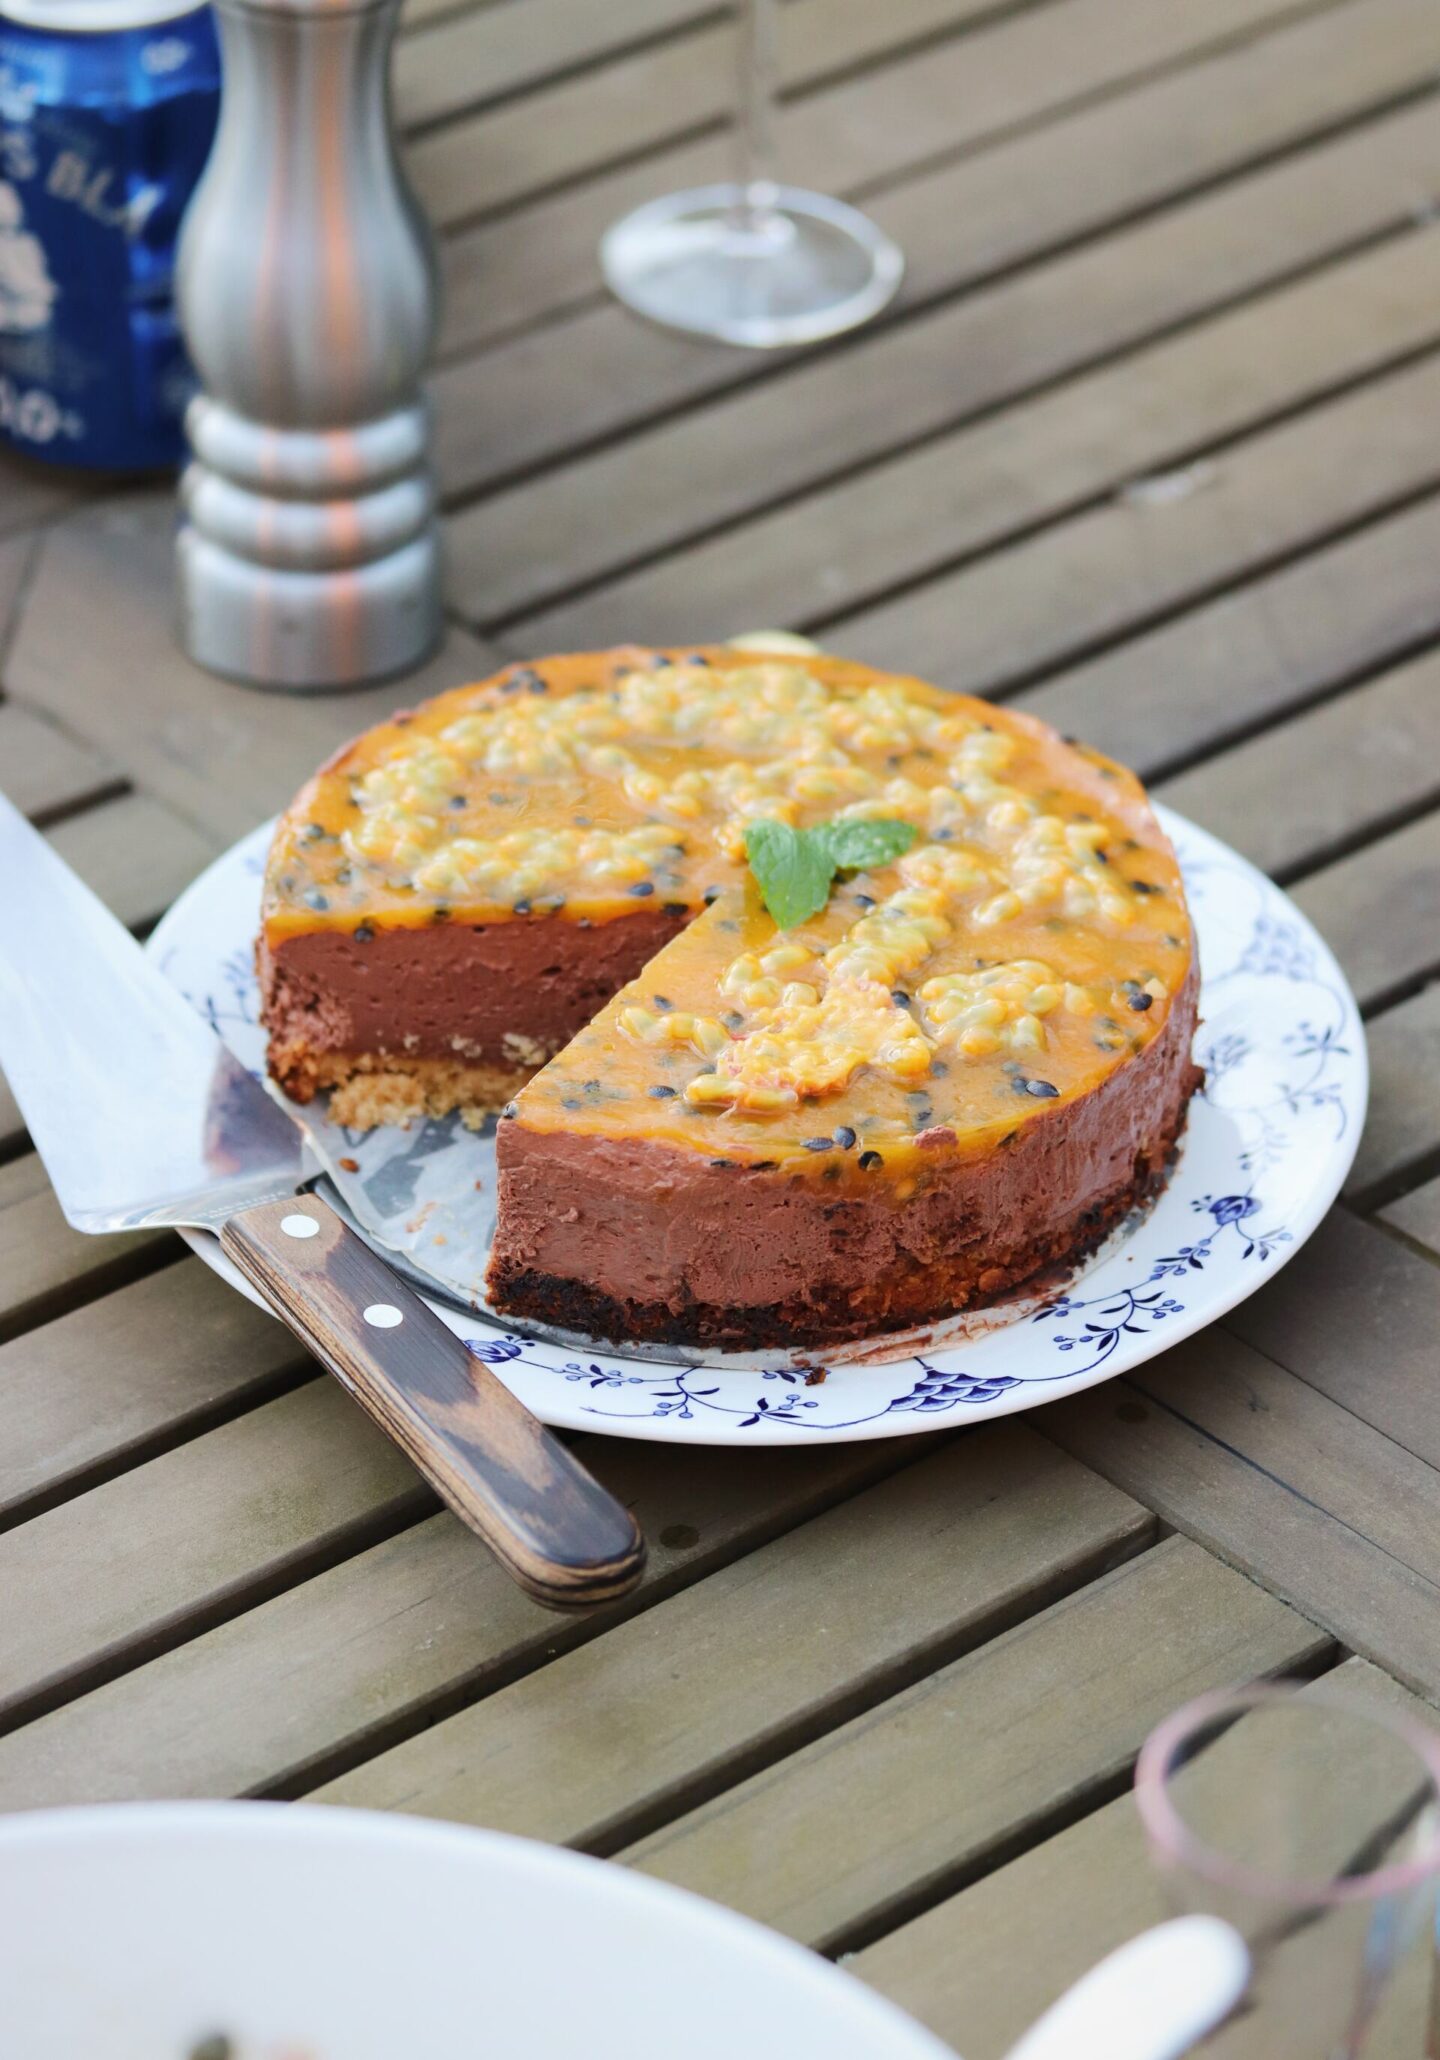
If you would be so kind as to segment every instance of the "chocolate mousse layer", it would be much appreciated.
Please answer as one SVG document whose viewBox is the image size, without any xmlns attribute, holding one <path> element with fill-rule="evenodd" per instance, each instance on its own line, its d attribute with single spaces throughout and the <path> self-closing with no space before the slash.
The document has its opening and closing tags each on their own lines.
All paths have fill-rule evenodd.
<svg viewBox="0 0 1440 2060">
<path fill-rule="evenodd" d="M 425 1084 L 444 1085 L 446 1105 L 496 1106 L 565 1043 L 683 926 L 685 918 L 648 911 L 592 926 L 560 916 L 531 917 L 479 927 L 453 925 L 313 931 L 258 950 L 263 1022 L 270 1034 L 269 1061 L 272 1075 L 291 1098 L 306 1103 L 320 1090 L 356 1084 L 338 1121 L 395 1121 L 395 1109 L 362 1113 L 359 1105 L 386 1095 L 404 1100 L 403 1080 L 415 1085 L 414 1112 L 423 1106 Z"/>
<path fill-rule="evenodd" d="M 995 1301 L 1043 1269 L 1079 1260 L 1163 1183 L 1201 1075 L 1191 1060 L 1198 981 L 1193 967 L 1159 1037 L 1082 1098 L 1031 1115 L 1006 1141 L 980 1156 L 958 1156 L 950 1132 L 934 1133 L 918 1188 L 903 1201 L 882 1170 L 866 1174 L 846 1154 L 833 1180 L 812 1165 L 772 1168 L 722 1162 L 656 1142 L 530 1129 L 516 1119 L 498 1127 L 499 1223 L 487 1288 L 493 1306 L 518 1317 L 604 1337 L 733 1347 L 815 1346 L 925 1323 Z"/>
</svg>

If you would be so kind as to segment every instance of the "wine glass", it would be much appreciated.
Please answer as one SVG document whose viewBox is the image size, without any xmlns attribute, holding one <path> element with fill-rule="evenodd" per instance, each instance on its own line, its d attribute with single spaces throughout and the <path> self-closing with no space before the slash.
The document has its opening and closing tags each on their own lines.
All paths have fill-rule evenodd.
<svg viewBox="0 0 1440 2060">
<path fill-rule="evenodd" d="M 1205 2048 L 1207 2060 L 1440 2060 L 1435 1988 L 1435 1918 L 1440 1869 L 1440 1738 L 1394 1703 L 1316 1685 L 1271 1684 L 1201 1697 L 1170 1717 L 1146 1742 L 1136 1770 L 1136 1798 L 1154 1862 L 1173 1907 L 1220 1916 L 1240 1931 L 1250 1949 L 1254 1972 L 1245 2003 Z"/>
<path fill-rule="evenodd" d="M 601 264 L 609 288 L 632 310 L 665 326 L 753 349 L 800 345 L 840 333 L 872 317 L 890 301 L 902 278 L 904 259 L 898 247 L 861 212 L 833 198 L 777 183 L 775 173 L 776 0 L 737 0 L 739 71 L 736 180 L 664 196 L 637 209 L 610 228 L 601 241 Z"/>
</svg>

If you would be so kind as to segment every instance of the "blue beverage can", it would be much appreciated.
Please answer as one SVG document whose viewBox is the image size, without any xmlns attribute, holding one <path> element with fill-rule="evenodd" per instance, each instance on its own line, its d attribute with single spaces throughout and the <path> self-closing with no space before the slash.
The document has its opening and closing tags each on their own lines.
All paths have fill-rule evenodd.
<svg viewBox="0 0 1440 2060">
<path fill-rule="evenodd" d="M 122 471 L 175 466 L 184 457 L 183 413 L 194 384 L 179 331 L 172 291 L 179 222 L 208 157 L 219 108 L 219 48 L 210 10 L 189 0 L 0 0 L 0 436 L 31 457 L 77 467 Z"/>
</svg>

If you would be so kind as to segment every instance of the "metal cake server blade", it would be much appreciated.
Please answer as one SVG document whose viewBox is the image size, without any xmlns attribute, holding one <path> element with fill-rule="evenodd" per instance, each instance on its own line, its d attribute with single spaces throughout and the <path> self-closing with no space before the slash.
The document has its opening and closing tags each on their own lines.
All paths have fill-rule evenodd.
<svg viewBox="0 0 1440 2060">
<path fill-rule="evenodd" d="M 0 794 L 0 1062 L 70 1224 L 86 1233 L 164 1226 L 208 1228 L 252 1285 L 396 1442 L 527 1592 L 553 1608 L 586 1608 L 628 1593 L 643 1572 L 644 1545 L 632 1518 L 326 1202 L 303 1186 L 302 1133 L 13 805 Z"/>
</svg>

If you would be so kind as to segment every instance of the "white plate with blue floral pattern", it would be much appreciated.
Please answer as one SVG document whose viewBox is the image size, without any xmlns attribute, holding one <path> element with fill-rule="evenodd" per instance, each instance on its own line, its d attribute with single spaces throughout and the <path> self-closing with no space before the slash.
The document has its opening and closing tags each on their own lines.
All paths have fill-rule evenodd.
<svg viewBox="0 0 1440 2060">
<path fill-rule="evenodd" d="M 666 1354 L 527 1335 L 438 1299 L 435 1310 L 541 1419 L 558 1426 L 682 1443 L 799 1445 L 890 1436 L 1012 1413 L 1073 1393 L 1131 1368 L 1218 1318 L 1276 1272 L 1314 1230 L 1338 1192 L 1358 1144 L 1368 1094 L 1364 1034 L 1355 1001 L 1332 954 L 1291 900 L 1245 860 L 1202 830 L 1161 808 L 1181 865 L 1199 943 L 1202 985 L 1196 1052 L 1207 1082 L 1192 1104 L 1184 1145 L 1168 1186 L 1146 1217 L 1120 1231 L 1064 1288 L 929 1333 L 920 1347 L 886 1338 L 831 1354 L 826 1368 L 793 1354 Z M 175 904 L 148 944 L 161 967 L 258 1075 L 265 1057 L 251 953 L 270 826 L 263 826 L 218 860 Z M 209 1235 L 186 1233 L 196 1252 L 242 1292 L 250 1292 Z M 353 1151 L 393 1152 L 395 1132 L 346 1140 Z"/>
</svg>

